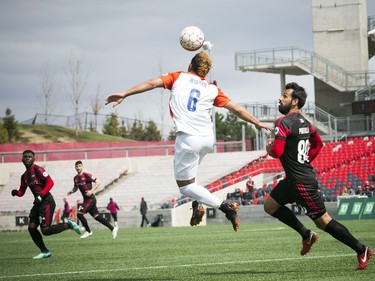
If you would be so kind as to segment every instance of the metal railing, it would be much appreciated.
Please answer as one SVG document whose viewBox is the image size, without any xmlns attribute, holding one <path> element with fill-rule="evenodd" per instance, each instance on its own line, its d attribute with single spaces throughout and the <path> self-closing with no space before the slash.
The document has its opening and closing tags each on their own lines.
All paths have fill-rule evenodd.
<svg viewBox="0 0 375 281">
<path fill-rule="evenodd" d="M 367 21 L 368 22 L 367 27 L 368 31 L 370 31 L 374 29 L 375 29 L 375 17 L 373 14 L 372 16 L 368 16 Z"/>
<path fill-rule="evenodd" d="M 71 160 L 80 159 L 84 160 L 93 159 L 130 157 L 149 156 L 154 156 L 158 155 L 163 156 L 174 155 L 174 145 L 168 144 L 136 146 L 126 146 L 125 143 L 123 147 L 112 147 L 90 148 L 65 149 L 57 150 L 58 149 L 50 150 L 37 150 L 39 161 L 48 161 Z M 222 152 L 245 151 L 246 145 L 243 141 L 228 141 L 226 142 L 216 142 L 217 152 Z M 0 152 L 0 163 L 19 162 L 22 151 L 13 151 L 11 152 Z"/>
<path fill-rule="evenodd" d="M 77 117 L 74 115 L 56 115 L 50 114 L 36 113 L 34 117 L 28 120 L 19 123 L 24 125 L 38 124 L 51 125 L 62 126 L 70 128 L 77 128 L 81 130 L 89 131 L 102 132 L 104 126 L 107 121 L 109 114 L 95 114 L 92 112 L 80 112 Z M 123 127 L 129 131 L 135 122 L 142 124 L 143 128 L 147 127 L 149 121 L 142 120 L 121 116 L 117 116 L 117 119 L 121 127 Z M 163 128 L 163 131 L 160 132 L 164 138 L 169 135 L 167 134 L 174 129 L 174 127 L 166 124 L 155 123 L 159 128 Z"/>
<path fill-rule="evenodd" d="M 375 89 L 374 80 L 373 82 L 372 80 L 371 85 L 368 86 L 355 92 L 355 101 L 362 101 L 371 100 L 375 100 Z"/>
<path fill-rule="evenodd" d="M 263 68 L 275 68 L 295 66 L 309 73 L 340 91 L 357 91 L 371 85 L 371 78 L 375 76 L 375 71 L 358 71 L 350 72 L 314 52 L 296 47 L 285 47 L 281 48 L 275 48 L 269 49 L 235 52 L 235 69 L 242 71 L 259 71 Z"/>
<path fill-rule="evenodd" d="M 307 102 L 301 111 L 309 120 L 322 134 L 326 140 L 337 141 L 344 135 L 348 137 L 353 136 L 364 136 L 375 135 L 374 128 L 372 128 L 373 124 L 371 116 L 335 117 L 316 105 L 312 102 Z M 278 110 L 278 102 L 274 101 L 269 102 L 255 103 L 250 104 L 246 103 L 242 104 L 250 113 L 263 122 L 275 122 L 281 115 Z"/>
</svg>

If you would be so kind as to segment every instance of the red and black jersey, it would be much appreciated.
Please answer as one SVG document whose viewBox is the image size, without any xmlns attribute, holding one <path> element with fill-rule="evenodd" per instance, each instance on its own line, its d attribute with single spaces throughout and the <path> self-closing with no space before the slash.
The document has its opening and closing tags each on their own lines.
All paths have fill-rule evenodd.
<svg viewBox="0 0 375 281">
<path fill-rule="evenodd" d="M 86 191 L 91 190 L 92 188 L 92 183 L 96 181 L 97 178 L 92 175 L 89 173 L 83 172 L 82 175 L 76 175 L 74 178 L 74 187 L 78 188 L 84 197 L 86 197 Z M 93 196 L 94 196 L 94 194 L 90 195 Z"/>
<path fill-rule="evenodd" d="M 313 169 L 310 163 L 318 154 L 323 144 L 318 134 L 315 129 L 305 117 L 298 112 L 294 112 L 282 117 L 281 117 L 276 121 L 275 128 L 275 138 L 274 145 L 270 153 L 271 157 L 279 158 L 284 169 L 287 177 L 290 181 L 303 182 L 315 179 L 315 174 L 313 173 Z"/>
<path fill-rule="evenodd" d="M 67 202 L 65 202 L 64 205 L 64 211 L 62 212 L 66 213 L 70 213 L 71 212 L 69 203 Z"/>
<path fill-rule="evenodd" d="M 21 178 L 20 188 L 18 192 L 18 196 L 23 196 L 28 186 L 35 197 L 39 195 L 43 196 L 47 195 L 51 189 L 53 187 L 54 183 L 52 179 L 46 171 L 41 167 L 33 163 L 30 168 L 25 171 Z"/>
</svg>

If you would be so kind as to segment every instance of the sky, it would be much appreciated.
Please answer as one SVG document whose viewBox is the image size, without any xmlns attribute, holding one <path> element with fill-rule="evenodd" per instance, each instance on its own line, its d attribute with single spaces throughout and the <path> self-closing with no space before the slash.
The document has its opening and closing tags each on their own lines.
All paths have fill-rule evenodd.
<svg viewBox="0 0 375 281">
<path fill-rule="evenodd" d="M 68 80 L 68 61 L 72 59 L 82 61 L 82 72 L 88 76 L 80 103 L 80 112 L 92 112 L 92 104 L 97 93 L 103 106 L 99 113 L 104 114 L 115 112 L 120 116 L 144 120 L 152 120 L 159 124 L 173 127 L 167 110 L 168 91 L 156 90 L 128 98 L 119 106 L 114 109 L 108 105 L 104 107 L 105 96 L 122 91 L 142 81 L 156 77 L 163 73 L 187 69 L 189 62 L 196 52 L 185 51 L 178 43 L 179 32 L 186 26 L 193 25 L 200 27 L 205 35 L 205 39 L 213 44 L 210 54 L 213 60 L 213 67 L 210 76 L 229 97 L 239 103 L 268 102 L 278 100 L 280 89 L 279 75 L 235 71 L 235 52 L 295 46 L 308 50 L 313 51 L 311 0 L 238 0 L 234 1 L 222 0 L 191 0 L 187 1 L 167 0 L 43 0 L 0 0 L 0 117 L 5 116 L 5 109 L 9 107 L 19 123 L 32 118 L 38 113 L 44 113 L 40 101 L 42 69 L 48 67 L 49 74 L 56 79 L 56 97 L 50 114 L 59 115 L 74 115 L 74 108 L 70 99 L 71 91 Z M 306 88 L 309 95 L 308 100 L 313 101 L 313 77 L 307 76 L 287 76 L 286 82 L 296 81 Z M 375 1 L 367 1 L 368 15 L 375 15 Z"/>
</svg>

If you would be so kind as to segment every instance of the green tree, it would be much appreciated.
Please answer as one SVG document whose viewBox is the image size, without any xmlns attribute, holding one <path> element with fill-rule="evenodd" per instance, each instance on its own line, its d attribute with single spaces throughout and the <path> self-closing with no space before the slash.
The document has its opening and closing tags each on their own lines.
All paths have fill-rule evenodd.
<svg viewBox="0 0 375 281">
<path fill-rule="evenodd" d="M 105 124 L 104 124 L 102 132 L 105 134 L 115 136 L 119 136 L 120 134 L 118 118 L 116 113 L 112 113 L 108 115 L 107 115 Z"/>
<path fill-rule="evenodd" d="M 0 122 L 0 144 L 4 144 L 9 142 L 9 138 L 7 130 L 5 129 L 2 122 Z"/>
<path fill-rule="evenodd" d="M 173 128 L 169 133 L 168 140 L 173 141 L 177 140 L 176 139 L 177 131 L 176 133 L 176 128 Z"/>
<path fill-rule="evenodd" d="M 119 129 L 120 133 L 120 136 L 124 138 L 127 138 L 129 133 L 128 132 L 127 126 L 125 122 L 125 119 L 122 119 L 121 121 L 121 125 Z"/>
<path fill-rule="evenodd" d="M 216 121 L 216 131 L 217 139 L 226 140 L 241 140 L 242 136 L 242 126 L 245 125 L 245 138 L 251 138 L 255 136 L 254 130 L 249 123 L 243 121 L 229 111 L 226 116 L 218 112 L 215 113 Z"/>
<path fill-rule="evenodd" d="M 8 134 L 8 138 L 9 142 L 11 142 L 19 140 L 20 136 L 18 128 L 18 123 L 15 118 L 15 117 L 12 113 L 11 109 L 7 108 L 5 112 L 5 117 L 2 118 L 3 124 L 3 126 L 6 130 Z"/>
<path fill-rule="evenodd" d="M 157 127 L 155 122 L 151 120 L 149 121 L 148 122 L 146 129 L 145 127 L 144 133 L 143 140 L 148 141 L 160 141 L 162 137 L 161 138 L 161 134 Z"/>
<path fill-rule="evenodd" d="M 133 139 L 134 140 L 139 140 L 139 141 L 143 140 L 144 134 L 144 129 L 141 121 L 136 119 L 133 123 L 130 131 L 129 138 Z"/>
<path fill-rule="evenodd" d="M 221 139 L 219 140 L 225 139 L 225 138 L 228 133 L 227 131 L 228 131 L 225 121 L 225 115 L 218 112 L 215 112 L 215 117 L 216 131 L 216 135 L 217 139 Z"/>
</svg>

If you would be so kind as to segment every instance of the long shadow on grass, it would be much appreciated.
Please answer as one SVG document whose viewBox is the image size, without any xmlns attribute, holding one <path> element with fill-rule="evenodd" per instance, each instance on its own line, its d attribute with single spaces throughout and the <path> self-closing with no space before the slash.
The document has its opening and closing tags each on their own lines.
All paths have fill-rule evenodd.
<svg viewBox="0 0 375 281">
<path fill-rule="evenodd" d="M 274 271 L 268 270 L 260 271 L 252 270 L 254 271 L 247 270 L 249 271 L 240 271 L 220 272 L 202 273 L 201 275 L 213 276 L 230 275 L 242 275 L 247 274 L 251 275 L 276 274 L 281 275 L 279 274 L 284 274 L 293 273 L 298 274 L 302 273 L 300 268 L 297 270 L 282 270 L 278 269 Z M 325 272 L 330 273 L 334 272 L 330 269 L 319 269 L 319 273 Z M 309 273 L 307 272 L 315 273 L 317 269 L 313 269 L 309 270 L 304 269 L 303 273 Z"/>
</svg>

